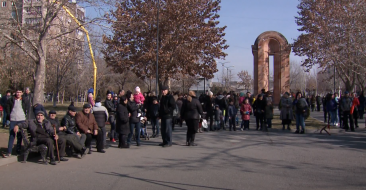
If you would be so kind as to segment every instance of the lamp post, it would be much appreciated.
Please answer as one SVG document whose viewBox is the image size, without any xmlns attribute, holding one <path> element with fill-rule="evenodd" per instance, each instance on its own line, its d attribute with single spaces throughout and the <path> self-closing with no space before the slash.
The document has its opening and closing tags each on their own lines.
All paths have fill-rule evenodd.
<svg viewBox="0 0 366 190">
<path fill-rule="evenodd" d="M 233 67 L 235 66 L 230 66 L 228 67 L 224 66 L 227 70 L 227 76 L 228 86 L 227 84 L 229 90 L 230 84 L 231 81 L 229 81 L 229 68 Z"/>
<path fill-rule="evenodd" d="M 157 40 L 156 59 L 156 95 L 158 98 L 158 91 L 159 93 L 158 84 L 159 80 L 158 73 L 158 67 L 159 63 L 158 65 L 159 51 L 159 16 L 160 2 L 161 1 L 157 0 L 158 5 L 156 6 L 158 6 L 157 13 L 157 37 L 156 42 Z"/>
</svg>

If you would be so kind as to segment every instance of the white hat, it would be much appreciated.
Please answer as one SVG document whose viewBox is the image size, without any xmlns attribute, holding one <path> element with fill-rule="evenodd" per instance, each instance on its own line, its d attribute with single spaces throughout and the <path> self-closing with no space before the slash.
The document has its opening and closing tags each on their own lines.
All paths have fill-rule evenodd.
<svg viewBox="0 0 366 190">
<path fill-rule="evenodd" d="M 140 93 L 140 88 L 137 86 L 135 89 L 136 92 Z"/>
</svg>

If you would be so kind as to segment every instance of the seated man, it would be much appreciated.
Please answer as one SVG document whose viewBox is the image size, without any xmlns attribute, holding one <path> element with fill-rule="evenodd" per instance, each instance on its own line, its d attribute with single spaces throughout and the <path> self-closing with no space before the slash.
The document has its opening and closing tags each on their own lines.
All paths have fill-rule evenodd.
<svg viewBox="0 0 366 190">
<path fill-rule="evenodd" d="M 103 138 L 102 133 L 98 133 L 98 126 L 95 119 L 94 115 L 90 113 L 91 111 L 91 105 L 87 103 L 88 104 L 84 104 L 83 109 L 81 112 L 77 113 L 75 119 L 78 129 L 81 133 L 86 135 L 86 137 L 85 146 L 90 149 L 89 150 L 88 154 L 92 154 L 91 145 L 92 138 L 96 138 L 97 142 L 97 152 L 104 153 L 105 153 L 103 145 Z"/>
<path fill-rule="evenodd" d="M 52 126 L 55 126 L 57 133 L 57 134 L 59 137 L 59 139 L 65 139 L 67 144 L 72 146 L 76 150 L 80 153 L 81 158 L 83 157 L 86 150 L 86 148 L 81 144 L 80 143 L 78 137 L 75 135 L 66 133 L 67 129 L 65 126 L 60 127 L 60 125 L 58 120 L 56 117 L 56 111 L 51 110 L 49 113 L 49 119 L 47 119 L 51 122 Z"/>
<path fill-rule="evenodd" d="M 68 108 L 68 112 L 67 113 L 63 118 L 60 125 L 66 127 L 66 133 L 75 135 L 78 139 L 80 144 L 84 146 L 86 138 L 86 136 L 85 134 L 81 134 L 77 127 L 76 126 L 75 117 L 76 113 L 76 109 L 72 103 Z"/>
<path fill-rule="evenodd" d="M 63 161 L 68 161 L 68 159 L 64 158 L 65 152 L 65 146 L 66 142 L 65 139 L 59 139 L 57 134 L 55 134 L 54 130 L 52 127 L 50 122 L 44 118 L 45 113 L 42 111 L 38 111 L 36 114 L 36 119 L 27 120 L 24 122 L 14 126 L 14 132 L 17 133 L 19 129 L 19 128 L 28 129 L 31 135 L 31 142 L 36 142 L 37 145 L 44 144 L 48 147 L 48 155 L 50 158 L 50 164 L 52 165 L 56 165 L 54 153 L 54 147 L 55 141 L 53 140 L 57 140 L 59 149 L 60 160 Z"/>
</svg>

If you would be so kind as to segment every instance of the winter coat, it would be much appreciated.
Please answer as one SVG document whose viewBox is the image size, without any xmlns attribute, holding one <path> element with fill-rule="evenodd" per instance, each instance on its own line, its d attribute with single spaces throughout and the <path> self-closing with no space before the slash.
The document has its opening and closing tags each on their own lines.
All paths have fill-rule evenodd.
<svg viewBox="0 0 366 190">
<path fill-rule="evenodd" d="M 222 116 L 222 111 L 219 109 L 215 109 L 214 113 L 215 119 L 214 117 L 215 121 L 220 121 L 220 117 Z"/>
<path fill-rule="evenodd" d="M 205 109 L 204 109 L 207 113 L 208 117 L 209 116 L 213 115 L 213 110 L 214 108 L 213 103 L 213 99 L 209 96 L 207 96 L 205 100 Z"/>
<path fill-rule="evenodd" d="M 335 111 L 337 109 L 337 105 L 334 99 L 332 99 L 327 101 L 326 102 L 326 109 L 328 112 L 333 111 Z"/>
<path fill-rule="evenodd" d="M 242 106 L 240 105 L 244 104 L 244 100 L 247 98 L 243 96 L 242 95 L 239 99 L 239 105 Z"/>
<path fill-rule="evenodd" d="M 76 126 L 75 117 L 72 117 L 68 112 L 61 121 L 61 126 L 65 126 L 67 128 L 66 130 L 68 134 L 71 134 L 79 132 L 79 130 Z"/>
<path fill-rule="evenodd" d="M 215 101 L 215 105 L 218 105 L 220 110 L 222 110 L 222 111 L 227 109 L 228 108 L 228 104 L 225 97 L 222 95 L 220 95 L 216 97 Z"/>
<path fill-rule="evenodd" d="M 150 110 L 149 113 L 150 114 L 149 117 L 153 119 L 155 119 L 159 117 L 159 111 L 160 107 L 159 104 L 152 104 L 149 109 Z"/>
<path fill-rule="evenodd" d="M 353 113 L 351 113 L 355 116 L 353 117 L 358 117 L 358 107 L 360 104 L 360 103 L 357 97 L 355 97 L 354 99 L 353 97 L 352 103 L 351 112 L 353 108 Z"/>
<path fill-rule="evenodd" d="M 140 93 L 132 95 L 134 96 L 134 100 L 136 104 L 143 104 L 145 100 L 145 98 L 142 93 Z"/>
<path fill-rule="evenodd" d="M 267 105 L 265 109 L 265 118 L 268 119 L 273 119 L 273 105 L 271 104 L 269 105 Z"/>
<path fill-rule="evenodd" d="M 34 119 L 35 117 L 33 112 L 32 101 L 33 103 L 33 98 L 31 94 L 25 94 L 27 93 L 23 94 L 22 99 L 25 101 L 26 105 L 26 109 L 28 113 L 26 119 Z"/>
<path fill-rule="evenodd" d="M 7 115 L 7 120 L 8 120 L 12 119 L 10 117 L 10 115 L 13 109 L 15 101 L 15 97 L 11 97 L 11 98 L 7 100 L 6 110 L 5 108 Z M 26 108 L 26 104 L 25 101 L 22 100 L 22 108 L 27 119 L 27 115 L 28 113 Z"/>
<path fill-rule="evenodd" d="M 116 111 L 115 105 L 114 104 L 113 99 L 110 100 L 106 99 L 104 104 L 106 109 L 107 109 L 109 114 L 112 115 L 114 115 Z"/>
<path fill-rule="evenodd" d="M 93 108 L 92 108 L 95 119 L 98 125 L 98 127 L 105 127 L 106 120 L 107 122 L 108 120 L 109 115 L 107 110 L 103 105 L 102 107 L 100 102 L 98 102 L 98 104 L 97 102 Z"/>
<path fill-rule="evenodd" d="M 289 96 L 288 98 L 282 97 L 280 101 L 280 105 L 279 107 L 281 112 L 280 113 L 280 118 L 281 120 L 288 119 L 292 120 L 293 118 L 293 113 L 292 104 L 293 102 L 291 98 Z"/>
<path fill-rule="evenodd" d="M 315 97 L 312 97 L 310 101 L 311 103 L 311 105 L 315 105 L 316 104 L 316 100 Z"/>
<path fill-rule="evenodd" d="M 160 103 L 159 116 L 162 119 L 172 119 L 173 115 L 173 111 L 176 107 L 176 104 L 174 99 L 172 95 L 171 94 L 167 94 L 167 95 L 161 97 Z"/>
<path fill-rule="evenodd" d="M 203 113 L 203 110 L 201 105 L 199 101 L 196 97 L 192 97 L 192 99 L 191 101 L 185 100 L 183 103 L 183 105 L 181 111 L 181 117 L 186 120 L 199 119 L 200 119 L 200 115 L 204 114 Z"/>
<path fill-rule="evenodd" d="M 341 110 L 345 112 L 346 111 L 350 111 L 351 109 L 352 103 L 352 99 L 349 97 L 342 97 L 340 105 L 341 109 Z"/>
<path fill-rule="evenodd" d="M 250 115 L 252 112 L 252 108 L 250 104 L 242 104 L 240 111 L 240 112 L 242 116 L 242 120 L 250 120 Z"/>
<path fill-rule="evenodd" d="M 26 122 L 20 123 L 18 125 L 18 127 L 24 129 L 28 129 L 29 134 L 30 132 L 31 137 L 30 141 L 32 142 L 36 142 L 37 135 L 36 131 L 39 124 L 36 119 L 33 119 L 29 120 L 24 121 Z M 42 125 L 45 130 L 45 132 L 50 136 L 48 137 L 53 139 L 53 137 L 55 133 L 53 128 L 51 125 L 50 121 L 46 120 L 43 120 Z"/>
<path fill-rule="evenodd" d="M 295 99 L 293 103 L 294 106 L 296 111 L 296 114 L 305 114 L 308 108 L 308 103 L 307 103 L 305 98 L 300 98 L 299 100 Z M 304 111 L 305 109 L 305 113 Z"/>
<path fill-rule="evenodd" d="M 228 116 L 232 118 L 235 117 L 236 117 L 237 113 L 237 109 L 236 109 L 235 105 L 229 105 L 228 112 Z"/>
<path fill-rule="evenodd" d="M 365 98 L 362 94 L 358 99 L 359 99 L 360 105 L 358 106 L 358 110 L 364 110 L 365 108 Z"/>
<path fill-rule="evenodd" d="M 139 109 L 135 101 L 132 101 L 128 100 L 127 107 L 129 113 L 131 114 L 129 120 L 130 123 L 136 123 L 140 122 L 140 119 L 137 117 L 138 113 L 138 109 Z"/>
<path fill-rule="evenodd" d="M 260 114 L 264 115 L 266 104 L 263 98 L 262 100 L 258 99 L 256 100 L 255 101 L 253 105 L 253 108 L 255 116 L 259 116 L 257 115 Z"/>
<path fill-rule="evenodd" d="M 88 130 L 90 130 L 92 134 L 93 132 L 94 134 L 94 130 L 98 130 L 98 126 L 94 116 L 92 113 L 86 114 L 82 111 L 76 114 L 75 119 L 77 126 L 77 127 L 80 132 L 80 133 L 84 133 L 86 134 Z"/>
<path fill-rule="evenodd" d="M 118 104 L 117 108 L 116 117 L 116 129 L 117 133 L 121 134 L 126 135 L 130 133 L 129 122 L 129 117 L 128 115 L 129 113 L 127 108 L 126 105 L 122 104 Z"/>
</svg>

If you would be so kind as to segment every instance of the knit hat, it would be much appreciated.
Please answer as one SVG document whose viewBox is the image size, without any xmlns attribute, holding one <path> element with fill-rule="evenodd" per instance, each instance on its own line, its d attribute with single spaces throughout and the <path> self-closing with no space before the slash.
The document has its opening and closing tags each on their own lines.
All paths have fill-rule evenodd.
<svg viewBox="0 0 366 190">
<path fill-rule="evenodd" d="M 135 92 L 140 93 L 141 92 L 139 87 L 138 86 L 135 88 Z"/>
<path fill-rule="evenodd" d="M 36 112 L 36 116 L 37 115 L 41 114 L 44 115 L 46 114 L 42 111 L 40 110 Z"/>
<path fill-rule="evenodd" d="M 213 94 L 210 90 L 208 93 L 209 96 L 213 96 Z"/>
<path fill-rule="evenodd" d="M 50 109 L 49 114 L 56 114 L 56 111 L 55 110 L 51 110 Z"/>
</svg>

